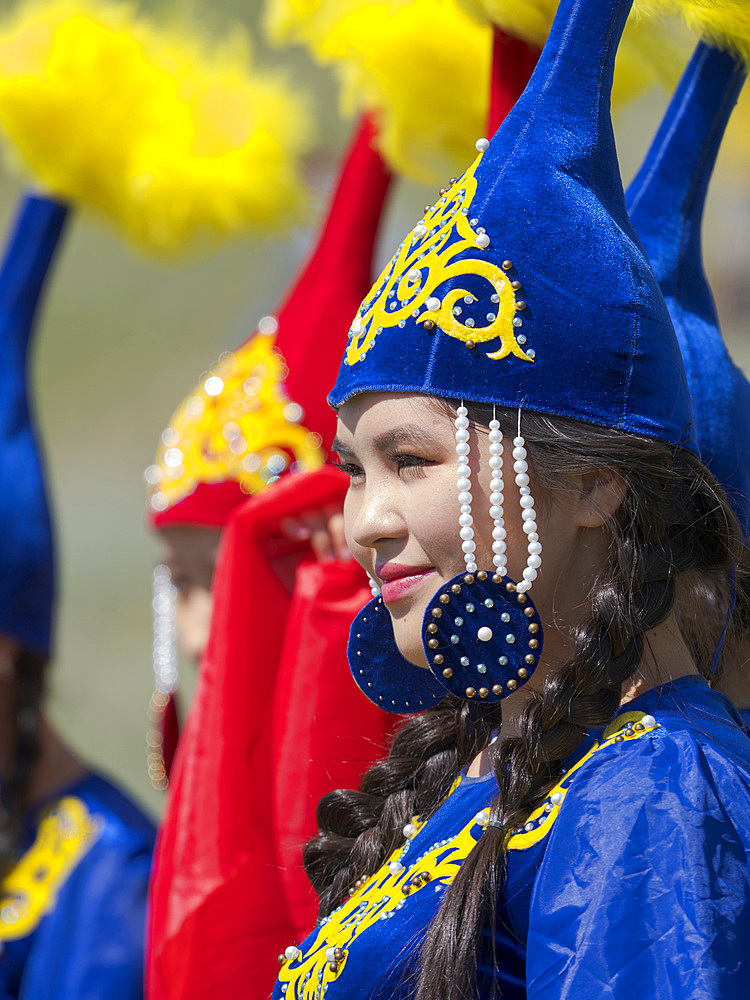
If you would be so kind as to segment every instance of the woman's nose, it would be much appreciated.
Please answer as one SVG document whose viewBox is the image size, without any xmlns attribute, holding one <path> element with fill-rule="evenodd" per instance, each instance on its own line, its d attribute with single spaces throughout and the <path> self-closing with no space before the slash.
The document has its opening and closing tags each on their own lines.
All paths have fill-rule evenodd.
<svg viewBox="0 0 750 1000">
<path fill-rule="evenodd" d="M 366 548 L 372 548 L 384 541 L 405 538 L 408 533 L 406 522 L 399 509 L 398 500 L 393 491 L 380 484 L 369 485 L 365 488 L 363 497 L 352 522 L 351 541 L 356 545 Z"/>
</svg>

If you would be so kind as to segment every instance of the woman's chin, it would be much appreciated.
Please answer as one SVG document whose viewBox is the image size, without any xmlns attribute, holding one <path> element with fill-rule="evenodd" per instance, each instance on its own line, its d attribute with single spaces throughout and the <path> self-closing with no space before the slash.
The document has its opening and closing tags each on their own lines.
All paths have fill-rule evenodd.
<svg viewBox="0 0 750 1000">
<path fill-rule="evenodd" d="M 397 647 L 402 656 L 411 664 L 417 667 L 427 669 L 428 665 L 425 653 L 421 641 L 421 637 L 417 638 L 416 643 L 413 636 L 400 638 L 397 631 L 394 629 L 394 635 Z"/>
</svg>

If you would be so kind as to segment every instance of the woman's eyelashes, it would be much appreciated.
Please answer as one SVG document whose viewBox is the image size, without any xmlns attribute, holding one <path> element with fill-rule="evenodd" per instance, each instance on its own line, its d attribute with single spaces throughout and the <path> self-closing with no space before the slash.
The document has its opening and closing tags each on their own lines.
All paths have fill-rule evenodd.
<svg viewBox="0 0 750 1000">
<path fill-rule="evenodd" d="M 389 461 L 396 466 L 399 472 L 406 472 L 413 476 L 420 477 L 424 477 L 426 468 L 438 464 L 434 461 L 420 456 L 404 453 L 395 453 L 387 457 Z"/>
<path fill-rule="evenodd" d="M 394 453 L 387 456 L 388 463 L 394 467 L 399 474 L 403 472 L 416 477 L 424 477 L 426 467 L 438 465 L 437 461 L 420 456 L 404 453 Z M 361 466 L 351 461 L 339 461 L 332 459 L 332 464 L 350 477 L 351 480 L 364 479 L 365 473 Z"/>
</svg>

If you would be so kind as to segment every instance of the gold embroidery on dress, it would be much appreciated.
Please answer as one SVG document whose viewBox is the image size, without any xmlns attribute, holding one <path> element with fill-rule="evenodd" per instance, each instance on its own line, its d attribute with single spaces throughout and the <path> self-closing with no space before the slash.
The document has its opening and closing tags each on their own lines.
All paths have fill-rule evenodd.
<svg viewBox="0 0 750 1000">
<path fill-rule="evenodd" d="M 0 940 L 17 940 L 28 936 L 38 925 L 43 917 L 54 909 L 59 891 L 80 860 L 95 842 L 99 832 L 99 825 L 82 800 L 73 796 L 65 796 L 46 812 L 38 826 L 35 841 L 0 883 Z"/>
<path fill-rule="evenodd" d="M 331 915 L 319 924 L 310 943 L 294 957 L 283 962 L 279 977 L 286 1000 L 320 1000 L 329 985 L 337 979 L 346 965 L 349 948 L 356 939 L 380 920 L 390 920 L 416 893 L 441 891 L 451 884 L 464 861 L 484 832 L 486 821 L 479 812 L 454 837 L 437 842 L 422 853 L 415 852 L 416 861 L 408 858 L 397 875 L 389 867 L 402 855 L 403 847 L 397 848 L 380 869 L 351 894 Z M 507 842 L 507 850 L 525 850 L 543 840 L 550 832 L 575 774 L 593 755 L 617 742 L 626 742 L 647 735 L 659 726 L 652 717 L 640 712 L 629 712 L 617 717 L 605 732 L 602 742 L 596 744 L 569 769 L 541 806 L 532 812 L 523 830 L 511 835 Z M 414 817 L 415 836 L 424 824 Z M 458 778 L 452 785 L 448 798 L 462 782 Z"/>
</svg>

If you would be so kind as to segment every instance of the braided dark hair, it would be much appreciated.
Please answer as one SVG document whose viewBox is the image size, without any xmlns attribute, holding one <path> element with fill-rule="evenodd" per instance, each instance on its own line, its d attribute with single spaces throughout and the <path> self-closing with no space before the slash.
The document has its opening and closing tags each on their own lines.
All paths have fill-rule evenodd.
<svg viewBox="0 0 750 1000">
<path fill-rule="evenodd" d="M 699 602 L 707 580 L 713 595 L 726 593 L 727 572 L 736 565 L 739 579 L 745 580 L 747 557 L 736 520 L 717 484 L 695 456 L 657 441 L 560 418 L 525 412 L 524 431 L 537 493 L 552 503 L 576 476 L 607 473 L 623 480 L 624 500 L 614 516 L 602 518 L 609 538 L 610 559 L 591 586 L 581 621 L 569 626 L 574 650 L 567 663 L 548 674 L 542 690 L 529 693 L 519 721 L 519 736 L 497 740 L 494 764 L 499 790 L 490 811 L 499 826 L 489 826 L 457 873 L 425 938 L 415 1000 L 462 1000 L 475 996 L 478 942 L 485 926 L 494 931 L 496 902 L 504 881 L 505 841 L 509 833 L 521 826 L 562 775 L 562 760 L 577 749 L 588 729 L 606 726 L 620 705 L 622 686 L 635 673 L 643 657 L 645 634 L 668 618 L 680 600 Z M 366 772 L 357 791 L 337 791 L 323 797 L 318 808 L 319 835 L 305 847 L 304 866 L 320 898 L 320 915 L 328 915 L 358 880 L 372 873 L 401 841 L 403 827 L 415 813 L 424 819 L 436 810 L 458 773 L 487 745 L 502 719 L 501 706 L 445 699 L 441 704 L 407 721 L 394 737 L 389 757 Z M 723 615 L 713 613 L 714 631 L 701 639 L 706 649 L 717 643 L 728 605 L 723 603 Z M 493 408 L 474 404 L 469 415 L 476 424 L 489 424 Z M 513 436 L 515 414 L 496 412 L 505 435 Z M 710 662 L 702 655 L 696 665 L 706 673 Z M 685 636 L 693 653 L 700 645 Z"/>
<path fill-rule="evenodd" d="M 17 860 L 27 811 L 27 794 L 32 772 L 38 760 L 40 745 L 39 735 L 40 707 L 43 696 L 48 658 L 42 654 L 21 646 L 15 657 L 15 675 L 10 687 L 14 720 L 13 747 L 10 770 L 2 785 L 2 795 L 0 801 L 0 879 L 4 876 Z"/>
</svg>

